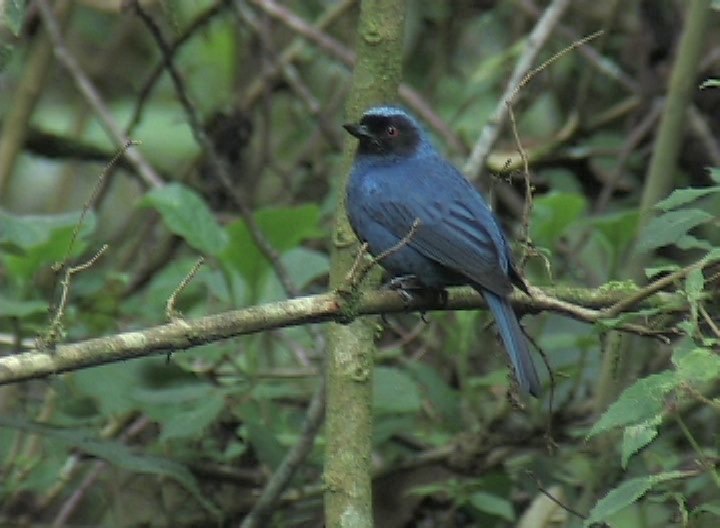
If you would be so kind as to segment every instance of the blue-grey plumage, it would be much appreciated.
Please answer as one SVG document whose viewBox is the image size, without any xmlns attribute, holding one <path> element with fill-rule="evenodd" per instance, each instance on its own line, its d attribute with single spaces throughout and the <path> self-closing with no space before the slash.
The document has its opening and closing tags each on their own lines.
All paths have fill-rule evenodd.
<svg viewBox="0 0 720 528">
<path fill-rule="evenodd" d="M 509 246 L 495 217 L 483 197 L 461 173 L 438 153 L 417 121 L 403 109 L 393 106 L 380 106 L 366 110 L 359 123 L 345 125 L 346 130 L 360 140 L 347 191 L 347 211 L 351 225 L 360 239 L 367 243 L 371 252 L 376 255 L 394 246 L 413 230 L 408 242 L 382 260 L 380 264 L 395 276 L 414 275 L 423 286 L 438 288 L 468 284 L 483 294 L 494 317 L 517 378 L 521 390 L 536 396 L 540 394 L 540 385 L 527 343 L 515 314 L 507 299 L 514 285 L 527 292 L 527 288 L 514 266 Z"/>
</svg>

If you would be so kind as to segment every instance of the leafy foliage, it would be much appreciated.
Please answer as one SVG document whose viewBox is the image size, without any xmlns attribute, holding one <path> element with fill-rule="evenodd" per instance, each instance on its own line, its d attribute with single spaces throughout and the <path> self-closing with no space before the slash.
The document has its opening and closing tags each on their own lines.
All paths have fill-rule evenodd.
<svg viewBox="0 0 720 528">
<path fill-rule="evenodd" d="M 583 32 L 606 26 L 606 40 L 589 55 L 574 49 L 540 71 L 520 91 L 513 106 L 520 139 L 531 166 L 532 216 L 523 218 L 524 182 L 513 134 L 506 128 L 487 162 L 495 177 L 492 199 L 512 241 L 528 227 L 531 245 L 518 244 L 522 271 L 531 284 L 588 292 L 596 299 L 613 290 L 636 294 L 645 286 L 629 271 L 640 255 L 647 280 L 674 277 L 650 303 L 602 318 L 608 305 L 589 304 L 600 320 L 593 326 L 543 311 L 522 318 L 528 333 L 541 347 L 553 372 L 554 390 L 521 410 L 507 401 L 512 382 L 487 316 L 481 311 L 431 313 L 427 324 L 412 314 L 392 315 L 379 326 L 373 385 L 374 428 L 372 461 L 376 488 L 377 526 L 550 526 L 541 505 L 553 505 L 558 526 L 717 526 L 720 513 L 717 449 L 719 357 L 717 213 L 720 202 L 720 171 L 708 146 L 717 140 L 717 73 L 709 70 L 693 103 L 692 133 L 684 136 L 675 186 L 648 221 L 639 214 L 653 142 L 654 93 L 661 93 L 687 3 L 658 3 L 650 17 L 647 2 L 631 3 L 616 13 L 600 1 L 590 9 L 570 8 L 574 29 Z M 116 123 L 142 144 L 134 146 L 167 184 L 150 189 L 125 158 L 109 170 L 81 225 L 79 213 L 115 147 L 65 71 L 46 66 L 46 79 L 33 71 L 45 33 L 25 0 L 5 1 L 0 21 L 15 38 L 0 48 L 0 70 L 7 88 L 0 99 L 3 117 L 23 103 L 22 80 L 37 78 L 39 99 L 25 126 L 2 129 L 1 153 L 10 130 L 26 137 L 11 172 L 0 176 L 0 353 L 6 357 L 33 348 L 66 294 L 61 320 L 67 341 L 81 341 L 165 323 L 168 298 L 176 291 L 175 311 L 187 319 L 287 298 L 275 266 L 282 265 L 302 296 L 325 291 L 332 247 L 348 241 L 330 236 L 336 203 L 341 197 L 341 105 L 350 77 L 342 58 L 353 45 L 357 11 L 319 0 L 283 2 L 280 15 L 265 14 L 254 1 L 248 8 L 262 23 L 254 28 L 231 1 L 144 2 L 167 41 L 179 44 L 172 58 L 184 91 L 252 216 L 250 224 L 213 173 L 167 72 L 145 85 L 164 60 L 158 46 L 132 12 L 115 10 L 115 2 L 77 2 L 64 25 L 67 49 L 98 90 Z M 307 404 L 323 372 L 322 342 L 300 326 L 204 345 L 187 351 L 117 363 L 0 388 L 0 525 L 24 523 L 108 526 L 184 526 L 237 525 L 253 506 L 268 478 L 302 437 Z M 436 113 L 431 132 L 459 167 L 491 116 L 516 60 L 524 53 L 535 17 L 511 2 L 425 2 L 410 0 L 405 38 L 403 95 L 413 88 Z M 321 494 L 333 486 L 322 479 L 325 433 L 321 431 L 268 525 L 283 527 L 322 525 Z M 338 43 L 317 47 L 284 24 L 293 14 L 311 24 L 334 10 L 333 21 L 312 31 Z M 558 32 L 539 60 L 549 57 L 569 43 Z M 628 324 L 645 329 L 647 337 L 615 339 Z M 179 289 L 199 256 L 207 263 Z M 257 243 L 261 238 L 278 254 L 274 263 Z M 62 271 L 80 267 L 63 291 Z M 717 51 L 717 35 L 709 36 L 708 59 Z M 97 261 L 90 260 L 106 242 L 110 248 Z"/>
</svg>

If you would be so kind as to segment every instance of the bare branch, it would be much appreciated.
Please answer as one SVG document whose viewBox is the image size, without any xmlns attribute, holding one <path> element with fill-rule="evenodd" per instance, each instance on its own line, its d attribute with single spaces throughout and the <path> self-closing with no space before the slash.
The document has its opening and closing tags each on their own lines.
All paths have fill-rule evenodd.
<svg viewBox="0 0 720 528">
<path fill-rule="evenodd" d="M 76 59 L 69 51 L 64 42 L 59 25 L 51 8 L 46 0 L 37 0 L 36 4 L 44 24 L 53 43 L 53 50 L 56 57 L 69 73 L 80 92 L 94 111 L 107 134 L 115 143 L 118 148 L 127 145 L 130 140 L 124 133 L 118 124 L 96 88 L 80 66 Z M 125 152 L 126 157 L 142 179 L 150 187 L 161 187 L 164 182 L 138 150 L 130 149 Z"/>
<path fill-rule="evenodd" d="M 464 167 L 465 174 L 472 178 L 479 174 L 491 149 L 498 137 L 507 117 L 507 101 L 511 101 L 518 88 L 523 81 L 544 44 L 564 12 L 570 4 L 570 0 L 553 0 L 530 34 L 527 39 L 528 45 L 523 54 L 518 61 L 499 103 L 477 141 Z"/>
<path fill-rule="evenodd" d="M 175 303 L 178 296 L 182 293 L 198 272 L 199 268 L 205 263 L 205 257 L 200 257 L 196 262 L 192 268 L 169 297 L 166 304 L 166 318 L 171 321 L 181 318 L 181 314 L 175 309 Z"/>
<path fill-rule="evenodd" d="M 52 353 L 42 350 L 18 354 L 0 358 L 0 385 L 104 364 L 116 361 L 187 349 L 224 339 L 280 328 L 341 320 L 348 316 L 342 308 L 345 301 L 341 295 L 332 292 L 313 296 L 301 297 L 203 317 L 195 320 L 172 323 L 71 344 L 58 344 Z M 533 287 L 533 298 L 523 294 L 512 294 L 511 301 L 519 313 L 553 312 L 566 315 L 580 321 L 594 323 L 602 321 L 605 317 L 601 310 L 617 303 L 632 293 L 626 290 L 612 290 L 553 288 L 542 290 Z M 449 290 L 448 301 L 442 304 L 419 296 L 408 301 L 401 298 L 392 291 L 372 291 L 364 294 L 355 311 L 358 316 L 413 311 L 448 310 L 473 310 L 487 307 L 481 295 L 470 288 L 454 288 Z M 687 310 L 684 295 L 659 292 L 643 300 L 635 309 L 668 307 L 666 311 L 674 313 Z M 652 332 L 637 325 L 622 325 L 619 329 L 644 335 L 677 335 L 678 331 L 674 329 Z"/>
</svg>

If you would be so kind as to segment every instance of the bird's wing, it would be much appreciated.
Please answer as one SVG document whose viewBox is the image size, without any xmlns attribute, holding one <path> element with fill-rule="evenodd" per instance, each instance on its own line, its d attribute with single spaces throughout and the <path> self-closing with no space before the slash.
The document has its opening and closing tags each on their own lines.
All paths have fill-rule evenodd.
<svg viewBox="0 0 720 528">
<path fill-rule="evenodd" d="M 512 285 L 508 277 L 509 261 L 506 244 L 502 234 L 489 209 L 479 194 L 459 173 L 450 175 L 446 166 L 439 167 L 446 173 L 436 177 L 436 171 L 428 171 L 432 166 L 423 168 L 414 174 L 416 179 L 409 185 L 396 192 L 390 190 L 380 195 L 373 205 L 371 214 L 382 224 L 392 231 L 400 240 L 410 233 L 415 222 L 419 222 L 407 243 L 432 260 L 467 277 L 469 281 L 502 296 L 512 291 Z"/>
</svg>

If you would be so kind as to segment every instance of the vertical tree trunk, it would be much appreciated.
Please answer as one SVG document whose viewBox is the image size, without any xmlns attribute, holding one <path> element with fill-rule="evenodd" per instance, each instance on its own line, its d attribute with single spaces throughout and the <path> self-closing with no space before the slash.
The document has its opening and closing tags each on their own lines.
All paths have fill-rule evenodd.
<svg viewBox="0 0 720 528">
<path fill-rule="evenodd" d="M 372 526 L 371 474 L 372 426 L 372 378 L 375 324 L 372 318 L 362 318 L 347 326 L 331 324 L 328 333 L 329 356 L 327 364 L 327 441 L 325 473 L 325 515 L 327 528 L 344 527 L 364 528 Z M 351 91 L 346 106 L 346 114 L 351 121 L 357 119 L 365 108 L 374 104 L 395 101 L 401 73 L 405 0 L 362 0 L 358 27 L 357 46 L 357 58 Z M 343 180 L 339 190 L 337 216 L 334 230 L 330 279 L 332 289 L 340 287 L 357 253 L 358 245 L 347 220 L 344 201 L 346 184 L 355 150 L 355 143 L 348 135 L 344 149 Z M 373 287 L 378 283 L 376 277 L 366 282 L 366 287 Z"/>
</svg>

